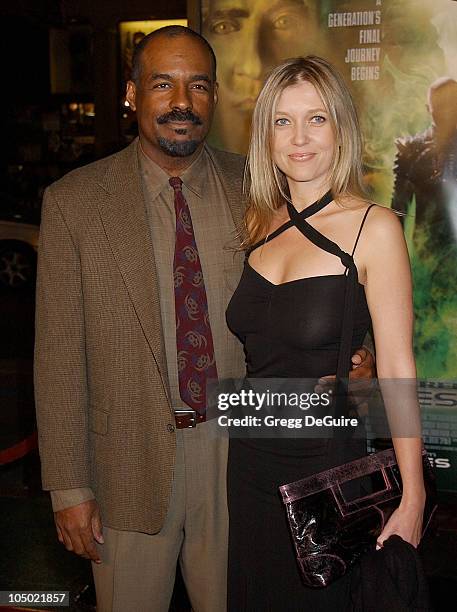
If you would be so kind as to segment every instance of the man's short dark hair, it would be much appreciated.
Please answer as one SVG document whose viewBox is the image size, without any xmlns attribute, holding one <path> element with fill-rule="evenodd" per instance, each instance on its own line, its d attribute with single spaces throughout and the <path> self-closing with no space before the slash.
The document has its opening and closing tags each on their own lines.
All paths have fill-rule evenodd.
<svg viewBox="0 0 457 612">
<path fill-rule="evenodd" d="M 190 28 L 178 25 L 171 25 L 155 30 L 144 37 L 135 48 L 132 60 L 132 67 L 131 80 L 137 85 L 138 85 L 141 73 L 141 60 L 143 51 L 150 41 L 161 36 L 169 37 L 188 36 L 198 40 L 207 50 L 211 58 L 212 66 L 212 77 L 215 82 L 216 80 L 216 72 L 217 64 L 215 54 L 211 46 L 205 38 Z"/>
</svg>

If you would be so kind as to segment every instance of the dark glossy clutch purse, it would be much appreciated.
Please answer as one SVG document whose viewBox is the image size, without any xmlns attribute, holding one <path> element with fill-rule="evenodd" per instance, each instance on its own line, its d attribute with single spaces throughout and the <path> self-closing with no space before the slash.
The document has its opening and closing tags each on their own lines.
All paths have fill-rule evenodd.
<svg viewBox="0 0 457 612">
<path fill-rule="evenodd" d="M 321 472 L 305 479 L 281 486 L 280 490 L 286 510 L 300 572 L 305 585 L 311 587 L 324 587 L 345 574 L 347 570 L 355 564 L 364 553 L 374 549 L 376 540 L 393 511 L 398 507 L 402 493 L 400 472 L 393 449 L 388 449 Z M 423 524 L 424 533 L 436 508 L 436 491 L 434 474 L 424 449 L 423 454 L 423 467 L 426 496 Z"/>
</svg>

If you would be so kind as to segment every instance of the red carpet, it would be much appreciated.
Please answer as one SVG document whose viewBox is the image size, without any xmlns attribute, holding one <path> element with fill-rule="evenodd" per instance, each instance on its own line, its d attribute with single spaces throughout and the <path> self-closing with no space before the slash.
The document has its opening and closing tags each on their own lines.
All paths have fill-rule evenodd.
<svg viewBox="0 0 457 612">
<path fill-rule="evenodd" d="M 18 606 L 13 607 L 0 605 L 0 609 L 1 611 L 12 612 L 22 611 L 33 612 L 37 612 L 37 610 L 39 610 L 43 612 L 53 612 L 42 608 L 30 608 L 16 607 Z"/>
<path fill-rule="evenodd" d="M 4 464 L 12 462 L 17 460 L 27 455 L 30 451 L 35 449 L 38 445 L 37 438 L 37 431 L 34 431 L 33 433 L 24 439 L 20 442 L 6 449 L 0 451 L 0 466 Z"/>
</svg>

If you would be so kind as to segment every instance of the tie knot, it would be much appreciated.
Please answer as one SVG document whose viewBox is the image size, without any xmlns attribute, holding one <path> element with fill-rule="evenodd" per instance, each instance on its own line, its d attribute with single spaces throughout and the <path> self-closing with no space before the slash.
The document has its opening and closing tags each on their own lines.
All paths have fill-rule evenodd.
<svg viewBox="0 0 457 612">
<path fill-rule="evenodd" d="M 179 177 L 172 177 L 169 179 L 169 183 L 175 191 L 181 189 L 182 181 Z"/>
</svg>

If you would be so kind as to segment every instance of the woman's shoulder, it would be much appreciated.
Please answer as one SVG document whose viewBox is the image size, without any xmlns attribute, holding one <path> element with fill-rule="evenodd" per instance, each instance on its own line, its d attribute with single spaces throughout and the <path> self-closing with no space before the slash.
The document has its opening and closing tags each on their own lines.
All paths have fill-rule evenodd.
<svg viewBox="0 0 457 612">
<path fill-rule="evenodd" d="M 360 258 L 365 261 L 366 265 L 374 259 L 378 260 L 384 258 L 386 254 L 394 255 L 403 252 L 406 248 L 403 230 L 398 214 L 394 211 L 387 207 L 367 200 L 363 201 L 359 201 L 360 219 L 360 223 L 359 227 L 360 235 L 359 245 L 357 249 Z"/>
<path fill-rule="evenodd" d="M 395 238 L 399 234 L 403 235 L 403 229 L 398 214 L 388 207 L 374 203 L 368 203 L 367 210 L 369 209 L 366 220 L 366 231 L 369 237 L 387 239 L 391 237 Z"/>
<path fill-rule="evenodd" d="M 366 199 L 351 197 L 344 200 L 344 206 L 358 216 L 364 223 L 364 232 L 376 233 L 393 232 L 391 231 L 401 229 L 401 225 L 398 214 L 390 208 Z"/>
</svg>

